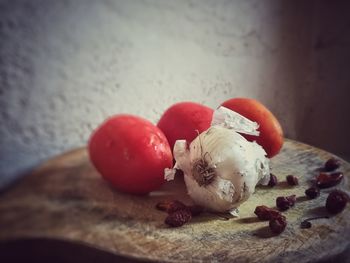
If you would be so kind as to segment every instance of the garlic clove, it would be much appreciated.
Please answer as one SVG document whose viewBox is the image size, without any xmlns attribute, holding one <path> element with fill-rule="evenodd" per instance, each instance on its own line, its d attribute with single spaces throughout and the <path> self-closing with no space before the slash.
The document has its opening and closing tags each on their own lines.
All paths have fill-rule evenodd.
<svg viewBox="0 0 350 263">
<path fill-rule="evenodd" d="M 229 211 L 237 207 L 243 202 L 255 191 L 255 187 L 258 182 L 264 180 L 269 174 L 268 160 L 265 156 L 265 152 L 260 145 L 247 141 L 243 136 L 232 130 L 219 126 L 212 126 L 206 131 L 200 134 L 190 145 L 188 150 L 186 144 L 179 142 L 178 147 L 174 147 L 174 154 L 176 162 L 176 166 L 184 171 L 184 177 L 188 193 L 195 203 L 214 211 L 223 212 Z M 200 180 L 200 175 L 204 178 Z"/>
</svg>

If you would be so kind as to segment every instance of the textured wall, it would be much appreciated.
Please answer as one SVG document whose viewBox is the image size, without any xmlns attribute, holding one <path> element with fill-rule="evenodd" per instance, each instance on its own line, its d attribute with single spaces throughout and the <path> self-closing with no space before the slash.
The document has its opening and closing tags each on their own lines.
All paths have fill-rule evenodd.
<svg viewBox="0 0 350 263">
<path fill-rule="evenodd" d="M 163 110 L 173 103 L 185 100 L 196 101 L 214 107 L 227 98 L 238 96 L 246 96 L 259 99 L 269 107 L 281 121 L 287 137 L 299 139 L 340 154 L 349 153 L 347 136 L 350 132 L 349 117 L 350 109 L 347 96 L 350 78 L 348 72 L 350 64 L 349 35 L 345 33 L 349 25 L 345 6 L 331 4 L 327 2 L 269 0 L 215 1 L 107 1 L 66 1 L 0 1 L 0 183 L 51 156 L 85 144 L 93 128 L 110 115 L 122 112 L 137 114 L 156 122 Z"/>
</svg>

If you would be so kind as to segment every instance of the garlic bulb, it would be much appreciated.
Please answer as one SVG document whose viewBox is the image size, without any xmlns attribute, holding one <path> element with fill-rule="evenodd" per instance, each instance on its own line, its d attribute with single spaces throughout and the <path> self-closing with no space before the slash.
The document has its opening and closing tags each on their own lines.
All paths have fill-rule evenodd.
<svg viewBox="0 0 350 263">
<path fill-rule="evenodd" d="M 241 133 L 246 131 L 250 134 L 256 134 L 257 124 L 230 110 L 221 107 L 215 112 L 211 128 L 203 132 L 188 146 L 186 141 L 182 140 L 176 141 L 174 148 L 174 156 L 176 163 L 174 168 L 181 169 L 184 173 L 184 178 L 188 193 L 195 203 L 213 211 L 224 212 L 233 211 L 255 191 L 255 187 L 258 183 L 267 184 L 269 179 L 269 166 L 264 149 L 255 142 L 249 142 L 241 135 L 234 130 L 239 130 Z M 174 174 L 167 172 L 168 178 Z"/>
</svg>

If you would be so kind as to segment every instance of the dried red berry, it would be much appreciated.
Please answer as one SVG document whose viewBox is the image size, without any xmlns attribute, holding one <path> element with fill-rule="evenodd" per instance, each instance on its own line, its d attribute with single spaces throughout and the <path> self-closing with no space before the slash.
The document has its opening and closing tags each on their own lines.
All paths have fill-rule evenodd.
<svg viewBox="0 0 350 263">
<path fill-rule="evenodd" d="M 172 227 L 179 227 L 190 221 L 192 217 L 191 213 L 189 209 L 185 209 L 181 210 L 178 210 L 170 214 L 166 217 L 165 222 L 166 224 Z"/>
<path fill-rule="evenodd" d="M 341 161 L 333 157 L 326 161 L 326 162 L 324 166 L 325 170 L 328 171 L 333 171 L 339 168 L 341 164 L 340 162 Z"/>
<path fill-rule="evenodd" d="M 174 201 L 166 201 L 160 202 L 156 204 L 156 207 L 158 210 L 165 211 L 170 214 L 178 210 L 182 210 L 187 208 L 187 206 L 181 202 L 177 200 L 172 200 Z"/>
<path fill-rule="evenodd" d="M 282 214 L 281 216 L 270 219 L 269 224 L 269 226 L 272 232 L 276 234 L 280 234 L 281 233 L 285 230 L 287 223 L 286 219 Z"/>
<path fill-rule="evenodd" d="M 300 227 L 303 229 L 311 228 L 312 227 L 312 223 L 306 220 L 305 220 L 301 222 Z"/>
<path fill-rule="evenodd" d="M 196 205 L 192 205 L 194 206 L 189 206 L 188 208 L 190 211 L 192 216 L 197 216 L 202 213 L 204 209 L 203 208 L 203 207 Z"/>
<path fill-rule="evenodd" d="M 331 192 L 327 198 L 326 203 L 326 208 L 330 213 L 335 214 L 342 212 L 345 208 L 347 204 L 350 200 L 349 196 L 344 192 L 340 190 L 335 190 Z"/>
<path fill-rule="evenodd" d="M 270 179 L 268 185 L 268 186 L 273 187 L 276 185 L 277 185 L 278 181 L 276 176 L 275 175 L 271 173 L 270 175 Z"/>
<path fill-rule="evenodd" d="M 292 195 L 290 196 L 285 197 L 281 196 L 276 198 L 276 204 L 277 208 L 278 208 L 282 211 L 284 211 L 295 205 L 296 200 L 296 196 L 294 195 Z"/>
<path fill-rule="evenodd" d="M 290 208 L 290 205 L 288 200 L 284 197 L 277 197 L 276 202 L 277 209 L 278 208 L 282 211 L 284 211 Z"/>
<path fill-rule="evenodd" d="M 275 217 L 277 217 L 281 216 L 281 213 L 279 211 L 275 210 L 263 205 L 259 206 L 257 206 L 254 212 L 260 220 L 269 220 Z"/>
<path fill-rule="evenodd" d="M 287 183 L 292 186 L 298 185 L 298 178 L 296 176 L 292 175 L 288 175 L 286 178 Z"/>
<path fill-rule="evenodd" d="M 316 178 L 316 185 L 320 188 L 328 188 L 336 185 L 340 183 L 344 176 L 343 177 L 343 173 L 339 172 L 337 172 L 330 174 L 324 173 L 320 173 Z"/>
<path fill-rule="evenodd" d="M 327 218 L 330 218 L 327 216 L 317 216 L 319 217 L 315 217 L 306 219 L 305 220 L 301 222 L 300 227 L 303 229 L 311 228 L 312 227 L 312 223 L 309 221 L 315 220 Z"/>
<path fill-rule="evenodd" d="M 305 190 L 305 194 L 308 198 L 313 199 L 317 198 L 320 194 L 320 193 L 319 189 L 315 187 L 310 187 L 312 188 L 307 188 L 309 189 Z"/>
</svg>

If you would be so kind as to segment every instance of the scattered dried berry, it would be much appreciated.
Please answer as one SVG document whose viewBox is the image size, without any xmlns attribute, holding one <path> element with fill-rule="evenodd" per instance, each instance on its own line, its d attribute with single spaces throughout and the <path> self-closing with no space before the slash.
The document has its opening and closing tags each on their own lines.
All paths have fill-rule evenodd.
<svg viewBox="0 0 350 263">
<path fill-rule="evenodd" d="M 340 183 L 344 176 L 343 177 L 343 173 L 339 172 L 337 172 L 330 174 L 324 173 L 320 173 L 316 178 L 316 185 L 320 188 L 328 188 L 336 185 Z"/>
<path fill-rule="evenodd" d="M 271 173 L 270 175 L 270 179 L 268 185 L 268 186 L 273 187 L 276 185 L 277 185 L 278 181 L 276 176 L 275 175 Z"/>
<path fill-rule="evenodd" d="M 288 200 L 284 197 L 277 197 L 276 202 L 277 209 L 278 208 L 282 211 L 284 211 L 290 208 L 290 205 Z"/>
<path fill-rule="evenodd" d="M 178 210 L 188 209 L 187 208 L 187 206 L 181 202 L 177 200 L 172 200 L 174 201 L 165 201 L 157 203 L 156 207 L 158 210 L 165 211 L 170 214 Z"/>
<path fill-rule="evenodd" d="M 326 208 L 330 213 L 335 214 L 342 212 L 345 208 L 347 204 L 350 200 L 349 196 L 344 192 L 340 190 L 335 190 L 331 192 L 327 198 L 326 203 Z"/>
<path fill-rule="evenodd" d="M 333 171 L 339 168 L 341 164 L 340 162 L 341 161 L 333 157 L 328 160 L 327 161 L 324 166 L 325 170 L 328 171 Z"/>
<path fill-rule="evenodd" d="M 312 227 L 312 223 L 309 221 L 325 218 L 330 218 L 327 216 L 318 216 L 320 217 L 316 217 L 305 219 L 305 220 L 301 222 L 300 227 L 303 229 L 310 228 Z"/>
<path fill-rule="evenodd" d="M 269 222 L 269 226 L 271 230 L 273 233 L 278 234 L 282 233 L 285 229 L 287 224 L 286 217 L 285 218 L 282 214 L 281 216 L 272 218 Z"/>
<path fill-rule="evenodd" d="M 281 213 L 279 211 L 275 210 L 263 205 L 259 206 L 257 206 L 254 212 L 260 220 L 269 220 L 275 217 L 277 217 L 281 216 Z"/>
<path fill-rule="evenodd" d="M 312 226 L 311 222 L 310 222 L 306 220 L 305 220 L 301 222 L 300 227 L 303 229 L 311 228 Z"/>
<path fill-rule="evenodd" d="M 278 208 L 282 211 L 284 211 L 295 205 L 296 200 L 296 196 L 294 195 L 290 195 L 292 196 L 282 197 L 284 196 L 278 197 L 276 199 L 276 204 L 277 208 Z"/>
<path fill-rule="evenodd" d="M 191 213 L 189 209 L 185 209 L 181 210 L 178 210 L 170 214 L 166 217 L 165 222 L 166 224 L 172 227 L 179 227 L 190 221 L 192 217 Z"/>
<path fill-rule="evenodd" d="M 287 183 L 292 186 L 298 185 L 298 178 L 296 176 L 292 175 L 288 175 L 286 178 Z"/>
<path fill-rule="evenodd" d="M 203 208 L 203 207 L 196 205 L 192 205 L 194 206 L 189 206 L 188 209 L 190 210 L 191 214 L 193 217 L 196 216 L 197 216 L 202 213 L 204 209 Z"/>
<path fill-rule="evenodd" d="M 320 194 L 320 193 L 319 189 L 315 187 L 310 187 L 312 188 L 307 188 L 309 189 L 305 190 L 305 194 L 308 198 L 313 199 L 317 198 Z"/>
</svg>

